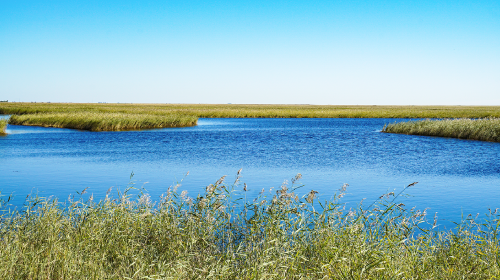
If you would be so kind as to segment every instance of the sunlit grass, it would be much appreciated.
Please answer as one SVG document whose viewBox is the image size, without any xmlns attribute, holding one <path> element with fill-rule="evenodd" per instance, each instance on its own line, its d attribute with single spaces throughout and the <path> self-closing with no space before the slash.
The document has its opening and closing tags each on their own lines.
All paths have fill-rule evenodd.
<svg viewBox="0 0 500 280">
<path fill-rule="evenodd" d="M 8 120 L 4 119 L 0 119 L 0 135 L 5 135 L 6 133 L 6 129 L 8 122 Z"/>
<path fill-rule="evenodd" d="M 474 218 L 465 220 L 453 231 L 440 232 L 432 228 L 436 221 L 426 224 L 424 212 L 406 209 L 394 193 L 385 194 L 375 204 L 348 209 L 340 200 L 345 194 L 347 184 L 329 201 L 323 201 L 313 190 L 300 197 L 294 192 L 299 175 L 288 185 L 284 184 L 276 190 L 264 190 L 255 200 L 246 200 L 246 186 L 238 183 L 226 185 L 223 178 L 208 186 L 204 194 L 190 197 L 185 190 L 178 194 L 176 185 L 155 201 L 146 192 L 134 197 L 126 191 L 99 201 L 78 199 L 61 202 L 55 198 L 30 197 L 21 212 L 5 212 L 0 218 L 0 279 L 238 279 L 491 279 L 499 277 L 500 250 L 497 231 L 498 213 L 491 213 L 485 223 L 480 226 Z"/>
<path fill-rule="evenodd" d="M 91 104 L 63 103 L 0 103 L 0 114 L 54 113 L 59 112 L 67 113 L 84 111 L 92 112 L 124 113 L 161 115 L 168 114 L 177 114 L 208 118 L 473 118 L 500 117 L 500 106 L 494 106 L 345 106 L 323 105 L 291 105 L 213 104 L 111 104 L 95 103 Z"/>
<path fill-rule="evenodd" d="M 496 106 L 344 106 L 322 105 L 266 105 L 210 104 L 147 104 L 67 103 L 12 103 L 2 102 L 0 106 L 0 114 L 25 115 L 31 115 L 22 118 L 23 124 L 28 125 L 55 126 L 59 127 L 85 129 L 89 127 L 93 130 L 113 130 L 151 128 L 156 127 L 189 126 L 196 124 L 193 120 L 200 117 L 207 118 L 473 118 L 500 117 L 500 107 Z M 176 121 L 170 126 L 159 119 L 174 116 L 183 121 Z M 101 116 L 101 127 L 89 124 L 97 122 L 95 116 Z M 120 114 L 121 117 L 114 117 L 113 121 L 107 121 L 104 116 L 116 116 L 112 114 Z M 20 117 L 14 117 L 11 124 L 19 124 Z M 52 117 L 42 117 L 41 114 L 50 114 Z M 126 120 L 129 116 L 132 120 Z M 63 117 L 68 119 L 62 121 Z M 156 118 L 152 116 L 162 116 Z M 148 115 L 143 117 L 139 115 Z"/>
<path fill-rule="evenodd" d="M 446 137 L 450 137 L 463 139 L 467 139 L 489 141 L 500 142 L 500 118 L 486 118 L 484 119 L 457 119 L 435 120 L 428 120 L 404 122 L 390 124 L 385 126 L 382 131 L 389 133 L 395 133 L 415 135 L 420 135 Z"/>
<path fill-rule="evenodd" d="M 9 124 L 67 128 L 95 131 L 110 131 L 131 130 L 157 128 L 193 126 L 197 124 L 197 117 L 176 114 L 162 115 L 139 114 L 123 113 L 109 113 L 87 112 L 78 112 L 76 113 L 45 113 L 17 115 L 12 115 L 9 121 Z"/>
</svg>

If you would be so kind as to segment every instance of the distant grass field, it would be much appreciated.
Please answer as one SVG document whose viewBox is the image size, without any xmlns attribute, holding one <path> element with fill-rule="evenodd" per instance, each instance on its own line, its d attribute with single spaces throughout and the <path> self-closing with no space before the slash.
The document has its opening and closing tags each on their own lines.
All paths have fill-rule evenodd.
<svg viewBox="0 0 500 280">
<path fill-rule="evenodd" d="M 197 124 L 197 117 L 175 114 L 158 115 L 144 114 L 94 112 L 89 112 L 81 111 L 76 113 L 44 113 L 17 115 L 12 115 L 9 120 L 9 124 L 67 128 L 95 131 L 109 131 L 132 130 L 157 128 L 193 126 Z"/>
<path fill-rule="evenodd" d="M 6 133 L 6 127 L 8 123 L 8 120 L 0 119 L 0 135 L 5 135 Z"/>
<path fill-rule="evenodd" d="M 500 106 L 345 106 L 323 105 L 249 105 L 227 104 L 110 104 L 96 103 L 88 104 L 66 103 L 0 103 L 0 114 L 56 113 L 61 112 L 66 113 L 83 111 L 88 112 L 146 114 L 154 115 L 177 114 L 208 118 L 473 118 L 500 117 Z"/>
<path fill-rule="evenodd" d="M 465 139 L 500 142 L 500 118 L 486 118 L 484 119 L 457 119 L 435 120 L 428 120 L 404 122 L 386 125 L 381 132 L 415 135 L 419 135 L 445 137 L 449 137 Z"/>
<path fill-rule="evenodd" d="M 345 184 L 329 202 L 319 199 L 316 192 L 312 191 L 299 198 L 294 192 L 295 185 L 284 185 L 272 192 L 264 191 L 254 200 L 248 201 L 245 194 L 246 185 L 225 185 L 222 178 L 217 182 L 206 187 L 206 193 L 190 198 L 185 190 L 178 194 L 173 186 L 155 203 L 146 192 L 134 197 L 125 192 L 115 196 L 108 194 L 105 199 L 99 201 L 68 198 L 64 203 L 54 198 L 30 196 L 20 212 L 3 211 L 0 217 L 0 279 L 497 279 L 500 275 L 500 248 L 498 230 L 499 212 L 490 212 L 487 219 L 481 222 L 469 216 L 452 231 L 438 231 L 434 227 L 438 221 L 427 223 L 426 212 L 406 208 L 398 199 L 399 194 L 389 193 L 372 205 L 347 209 L 339 200 L 346 192 Z M 5 206 L 5 199 L 0 205 Z"/>
<path fill-rule="evenodd" d="M 97 131 L 112 130 L 123 130 L 153 128 L 189 126 L 195 125 L 198 117 L 209 118 L 475 118 L 500 117 L 500 106 L 347 106 L 313 105 L 247 105 L 225 104 L 150 104 L 62 103 L 13 103 L 1 102 L 0 107 L 0 114 L 9 114 L 14 115 L 10 120 L 10 124 L 49 126 Z"/>
</svg>

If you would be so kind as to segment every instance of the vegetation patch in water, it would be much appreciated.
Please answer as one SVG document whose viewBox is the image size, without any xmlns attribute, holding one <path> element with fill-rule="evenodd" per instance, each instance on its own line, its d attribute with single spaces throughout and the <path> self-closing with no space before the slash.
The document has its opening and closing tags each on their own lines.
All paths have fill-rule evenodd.
<svg viewBox="0 0 500 280">
<path fill-rule="evenodd" d="M 6 129 L 8 122 L 8 120 L 4 119 L 0 119 L 0 135 L 6 135 Z"/>
<path fill-rule="evenodd" d="M 52 127 L 67 128 L 95 131 L 109 131 L 132 130 L 157 128 L 180 127 L 193 126 L 197 124 L 197 117 L 175 114 L 161 115 L 141 114 L 119 113 L 80 112 L 75 113 L 47 113 L 16 115 L 10 116 L 9 124 L 20 125 Z"/>
<path fill-rule="evenodd" d="M 415 121 L 395 123 L 384 126 L 382 132 L 415 135 L 419 135 L 445 137 L 450 137 L 463 139 L 467 139 L 487 141 L 500 142 L 500 118 L 486 118 L 484 119 L 458 119 L 436 120 L 429 120 Z"/>
<path fill-rule="evenodd" d="M 424 230 L 426 212 L 407 210 L 394 193 L 385 194 L 371 206 L 348 209 L 339 200 L 345 193 L 347 185 L 343 186 L 331 201 L 321 201 L 314 190 L 300 198 L 294 193 L 297 176 L 290 186 L 284 183 L 277 191 L 264 191 L 254 200 L 246 201 L 247 186 L 238 184 L 239 177 L 233 185 L 224 185 L 224 177 L 207 187 L 203 195 L 189 197 L 186 191 L 176 192 L 178 186 L 172 187 L 154 203 L 146 192 L 134 197 L 128 191 L 112 196 L 109 192 L 105 199 L 98 201 L 69 198 L 65 203 L 53 198 L 30 196 L 21 212 L 4 211 L 0 218 L 0 278 L 5 279 L 201 279 L 444 279 L 491 279 L 500 276 L 500 250 L 497 227 L 498 213 L 490 213 L 489 218 L 481 225 L 469 217 L 453 231 L 440 232 L 433 228 L 437 219 Z"/>
</svg>

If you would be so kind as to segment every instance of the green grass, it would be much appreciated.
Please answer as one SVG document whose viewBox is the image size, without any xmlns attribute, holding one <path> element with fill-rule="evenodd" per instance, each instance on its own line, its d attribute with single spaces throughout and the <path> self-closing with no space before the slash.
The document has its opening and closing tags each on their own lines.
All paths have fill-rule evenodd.
<svg viewBox="0 0 500 280">
<path fill-rule="evenodd" d="M 8 120 L 2 119 L 0 119 L 0 135 L 6 135 L 6 129 L 8 122 Z"/>
<path fill-rule="evenodd" d="M 450 137 L 463 139 L 467 139 L 487 141 L 500 142 L 500 118 L 486 118 L 484 119 L 458 119 L 436 120 L 411 121 L 391 124 L 384 126 L 382 132 L 416 135 L 420 135 L 444 137 Z"/>
<path fill-rule="evenodd" d="M 492 279 L 500 276 L 500 250 L 497 227 L 498 213 L 491 213 L 482 226 L 469 217 L 458 225 L 455 231 L 419 230 L 425 223 L 425 212 L 405 209 L 394 193 L 385 194 L 373 205 L 349 209 L 339 200 L 345 194 L 346 184 L 331 201 L 321 201 L 313 191 L 300 198 L 294 192 L 298 175 L 289 186 L 285 184 L 276 190 L 264 191 L 254 200 L 247 201 L 245 189 L 237 181 L 231 185 L 224 184 L 224 178 L 207 187 L 204 194 L 190 198 L 186 192 L 177 193 L 172 186 L 158 201 L 153 202 L 148 194 L 142 192 L 136 198 L 126 191 L 99 201 L 76 199 L 61 202 L 55 198 L 29 197 L 21 212 L 5 212 L 0 218 L 0 278 L 5 279 Z"/>
<path fill-rule="evenodd" d="M 78 113 L 45 113 L 17 115 L 12 115 L 9 120 L 9 124 L 67 128 L 95 131 L 110 131 L 131 130 L 157 128 L 193 126 L 197 124 L 197 117 L 176 114 L 162 115 L 141 114 L 119 113 L 78 112 L 76 112 Z"/>
<path fill-rule="evenodd" d="M 211 118 L 473 118 L 500 117 L 500 106 L 494 106 L 344 106 L 322 105 L 263 105 L 213 104 L 109 104 L 95 103 L 91 104 L 65 103 L 0 103 L 0 114 L 54 113 L 86 112 L 123 113 L 160 115 L 171 114 L 191 115 L 196 117 Z"/>
</svg>

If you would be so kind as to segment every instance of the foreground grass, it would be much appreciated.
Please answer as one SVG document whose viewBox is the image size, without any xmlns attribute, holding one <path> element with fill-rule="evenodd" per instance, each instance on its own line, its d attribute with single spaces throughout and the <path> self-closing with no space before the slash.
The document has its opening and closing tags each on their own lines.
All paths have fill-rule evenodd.
<svg viewBox="0 0 500 280">
<path fill-rule="evenodd" d="M 242 187 L 236 182 L 231 186 L 225 185 L 222 178 L 214 184 L 209 185 L 203 195 L 191 199 L 184 190 L 180 195 L 171 187 L 155 204 L 145 192 L 134 198 L 126 192 L 97 201 L 77 199 L 62 203 L 56 200 L 30 196 L 21 212 L 5 212 L 0 219 L 0 278 L 6 279 L 274 279 L 490 279 L 500 276 L 500 249 L 497 230 L 498 214 L 493 212 L 483 226 L 471 219 L 464 221 L 452 233 L 418 229 L 425 221 L 425 212 L 404 209 L 404 205 L 395 201 L 399 196 L 389 192 L 373 205 L 356 209 L 347 209 L 338 201 L 345 193 L 346 184 L 331 201 L 320 202 L 313 191 L 301 198 L 294 193 L 294 188 L 285 184 L 274 193 L 262 192 L 254 201 L 246 201 L 246 184 Z"/>
<path fill-rule="evenodd" d="M 190 116 L 173 114 L 165 115 L 138 114 L 122 113 L 108 113 L 86 112 L 80 112 L 76 113 L 56 113 L 13 115 L 9 119 L 9 124 L 67 128 L 95 131 L 110 131 L 131 130 L 157 128 L 193 126 L 197 124 L 197 118 Z"/>
<path fill-rule="evenodd" d="M 460 119 L 432 120 L 414 121 L 389 124 L 383 128 L 382 132 L 416 135 L 436 136 L 443 137 L 450 137 L 464 139 L 500 142 L 500 118 L 487 118 L 485 119 Z"/>
<path fill-rule="evenodd" d="M 0 135 L 6 135 L 6 129 L 8 122 L 8 120 L 2 119 L 0 119 Z"/>
<path fill-rule="evenodd" d="M 206 118 L 473 118 L 500 117 L 500 106 L 347 106 L 317 105 L 249 105 L 227 104 L 108 104 L 46 103 L 0 103 L 0 114 L 16 114 L 49 113 L 93 112 L 104 113 L 122 113 L 158 115 L 173 114 L 187 115 Z"/>
</svg>

